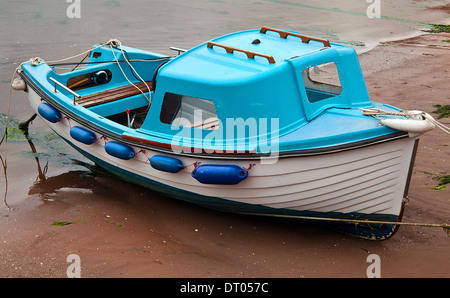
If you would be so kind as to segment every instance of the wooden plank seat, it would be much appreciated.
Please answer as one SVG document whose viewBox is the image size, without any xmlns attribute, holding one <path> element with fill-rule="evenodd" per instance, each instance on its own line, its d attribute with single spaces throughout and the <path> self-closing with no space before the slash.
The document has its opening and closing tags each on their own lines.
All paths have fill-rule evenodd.
<svg viewBox="0 0 450 298">
<path fill-rule="evenodd" d="M 91 94 L 83 96 L 77 99 L 76 103 L 86 108 L 122 99 L 128 97 L 136 95 L 141 94 L 140 90 L 145 93 L 147 93 L 148 89 L 146 85 L 142 82 L 138 83 L 134 83 L 135 86 L 131 85 L 131 84 L 111 89 Z M 152 91 L 152 82 L 145 82 Z M 139 90 L 136 88 L 138 86 Z"/>
</svg>

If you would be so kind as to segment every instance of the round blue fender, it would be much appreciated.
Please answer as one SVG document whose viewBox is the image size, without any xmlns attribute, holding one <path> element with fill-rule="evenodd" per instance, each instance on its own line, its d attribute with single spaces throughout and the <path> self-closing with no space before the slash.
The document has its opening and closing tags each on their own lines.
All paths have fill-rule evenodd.
<svg viewBox="0 0 450 298">
<path fill-rule="evenodd" d="M 160 155 L 153 155 L 149 160 L 152 167 L 158 170 L 172 173 L 176 173 L 183 169 L 184 167 L 182 163 L 179 159 L 172 157 Z"/>
<path fill-rule="evenodd" d="M 70 133 L 71 137 L 80 142 L 88 145 L 92 144 L 96 141 L 96 137 L 94 133 L 82 127 L 76 126 L 74 126 L 70 129 Z"/>
<path fill-rule="evenodd" d="M 200 165 L 199 167 L 192 171 L 191 175 L 197 180 L 202 183 L 207 184 L 227 184 L 231 185 L 240 183 L 240 182 L 248 177 L 248 171 L 247 171 L 240 167 L 235 165 Z"/>
<path fill-rule="evenodd" d="M 62 117 L 61 113 L 59 111 L 48 104 L 44 102 L 38 106 L 38 113 L 45 119 L 52 123 L 56 123 L 59 122 Z"/>
<path fill-rule="evenodd" d="M 118 142 L 112 141 L 110 141 L 105 144 L 105 151 L 110 155 L 121 159 L 128 160 L 134 157 L 135 154 L 132 148 L 124 144 Z"/>
</svg>

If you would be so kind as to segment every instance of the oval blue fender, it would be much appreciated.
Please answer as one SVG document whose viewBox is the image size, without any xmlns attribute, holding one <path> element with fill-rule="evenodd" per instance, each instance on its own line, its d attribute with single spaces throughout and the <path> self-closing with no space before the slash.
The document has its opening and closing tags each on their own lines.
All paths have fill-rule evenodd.
<svg viewBox="0 0 450 298">
<path fill-rule="evenodd" d="M 110 141 L 105 144 L 105 151 L 110 155 L 121 159 L 128 160 L 134 157 L 136 155 L 135 154 L 132 148 L 124 144 L 117 142 L 114 141 Z"/>
<path fill-rule="evenodd" d="M 70 133 L 71 137 L 80 142 L 88 145 L 92 144 L 96 141 L 96 137 L 94 133 L 82 127 L 76 126 L 74 126 L 70 129 Z"/>
<path fill-rule="evenodd" d="M 158 170 L 163 171 L 174 173 L 176 173 L 183 169 L 184 167 L 182 163 L 179 159 L 172 157 L 160 155 L 153 155 L 149 160 L 152 167 Z"/>
<path fill-rule="evenodd" d="M 62 117 L 61 113 L 50 105 L 44 102 L 38 106 L 38 113 L 45 119 L 52 123 L 55 123 L 59 122 Z"/>
<path fill-rule="evenodd" d="M 199 167 L 192 171 L 191 175 L 197 180 L 201 183 L 208 184 L 226 184 L 230 185 L 237 184 L 248 177 L 248 171 L 238 166 L 234 165 L 200 165 Z"/>
</svg>

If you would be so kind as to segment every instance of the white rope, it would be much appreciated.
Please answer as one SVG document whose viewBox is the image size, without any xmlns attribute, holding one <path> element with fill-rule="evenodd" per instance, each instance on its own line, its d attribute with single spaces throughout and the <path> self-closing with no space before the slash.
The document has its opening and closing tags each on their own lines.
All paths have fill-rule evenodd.
<svg viewBox="0 0 450 298">
<path fill-rule="evenodd" d="M 102 44 L 101 44 L 95 47 L 73 56 L 57 60 L 49 61 L 45 61 L 42 59 L 40 60 L 48 64 L 52 64 L 61 62 L 66 61 L 71 59 L 76 58 L 83 55 L 86 55 L 91 52 L 91 51 L 107 45 L 108 43 L 109 42 Z"/>
<path fill-rule="evenodd" d="M 65 61 L 76 58 L 80 56 L 85 55 L 94 50 L 103 46 L 107 45 L 107 43 L 104 43 L 88 50 L 73 56 L 57 60 L 47 61 L 39 57 L 34 57 L 32 58 L 28 61 L 21 64 L 22 65 L 26 63 L 30 63 L 30 65 L 35 66 L 36 66 L 42 63 L 51 64 L 57 63 Z"/>
<path fill-rule="evenodd" d="M 450 224 L 442 223 L 444 224 L 424 223 L 417 223 L 394 221 L 396 222 L 388 221 L 382 221 L 362 219 L 357 219 L 335 218 L 319 217 L 305 216 L 277 214 L 272 214 L 269 216 L 284 218 L 300 219 L 305 220 L 315 221 L 336 222 L 352 224 L 357 224 L 368 225 L 372 224 L 383 225 L 401 225 L 408 226 L 427 227 L 431 227 L 435 228 L 436 227 L 443 228 L 447 235 L 450 235 Z M 248 214 L 255 215 L 253 213 L 244 213 Z"/>
<path fill-rule="evenodd" d="M 141 81 L 145 84 L 148 90 L 149 94 L 151 97 L 151 93 L 149 86 L 147 84 L 140 76 L 128 60 L 122 48 L 121 42 L 119 40 L 115 39 L 110 39 L 106 44 L 110 46 L 112 52 L 116 62 L 119 68 L 127 81 L 142 93 L 149 103 L 150 106 L 151 102 L 151 98 L 147 97 L 144 92 L 129 80 L 125 73 L 120 65 L 120 63 L 115 55 L 113 47 L 120 47 L 121 52 L 125 60 L 130 67 L 136 74 Z"/>
<path fill-rule="evenodd" d="M 424 113 L 424 117 L 435 125 L 443 131 L 448 134 L 450 134 L 450 128 L 441 123 L 436 120 L 430 115 L 426 113 Z"/>
<path fill-rule="evenodd" d="M 85 51 L 75 55 L 65 58 L 57 60 L 47 61 L 39 57 L 34 57 L 32 58 L 28 61 L 21 64 L 22 65 L 26 63 L 29 63 L 34 66 L 38 65 L 42 63 L 51 64 L 53 64 L 69 60 L 76 58 L 80 56 L 85 55 L 91 52 L 91 51 L 107 45 L 111 41 L 107 41 L 109 42 L 104 43 Z"/>
<path fill-rule="evenodd" d="M 28 61 L 21 64 L 21 65 L 25 63 L 29 63 L 34 66 L 41 64 L 41 63 L 52 64 L 58 63 L 73 59 L 83 55 L 86 55 L 92 51 L 101 47 L 105 46 L 109 46 L 117 64 L 122 73 L 127 81 L 138 90 L 142 93 L 149 103 L 150 106 L 151 102 L 151 91 L 148 85 L 141 77 L 135 69 L 127 58 L 122 48 L 122 45 L 120 41 L 116 39 L 111 39 L 105 43 L 99 45 L 88 50 L 72 56 L 58 60 L 46 61 L 44 59 L 37 57 L 32 58 Z M 148 90 L 149 97 L 138 87 L 129 80 L 121 66 L 120 63 L 115 54 L 113 47 L 115 48 L 119 48 L 126 62 L 135 73 L 139 79 L 144 83 Z"/>
</svg>

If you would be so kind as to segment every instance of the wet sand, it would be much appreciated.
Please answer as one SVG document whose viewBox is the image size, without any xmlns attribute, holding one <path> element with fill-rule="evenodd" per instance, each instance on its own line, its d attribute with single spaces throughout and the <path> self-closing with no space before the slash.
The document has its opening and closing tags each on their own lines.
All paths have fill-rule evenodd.
<svg viewBox="0 0 450 298">
<path fill-rule="evenodd" d="M 367 277 L 367 257 L 371 254 L 379 255 L 381 262 L 381 277 L 450 277 L 450 239 L 442 228 L 414 227 L 404 226 L 388 241 L 374 242 L 345 235 L 318 224 L 223 213 L 199 207 L 165 197 L 146 189 L 125 182 L 96 170 L 92 171 L 81 167 L 54 173 L 50 168 L 45 180 L 33 182 L 20 207 L 0 212 L 0 277 L 65 277 L 68 266 L 67 257 L 71 254 L 79 255 L 81 262 L 81 277 L 293 277 Z M 442 40 L 450 40 L 450 34 L 425 34 L 408 40 L 385 43 L 359 56 L 371 99 L 408 109 L 424 110 L 432 115 L 436 104 L 449 104 L 450 100 L 450 44 Z M 404 215 L 403 222 L 450 224 L 450 190 L 433 190 L 437 183 L 430 174 L 450 174 L 450 138 L 438 128 L 422 136 L 419 146 L 409 193 L 409 202 Z M 20 177 L 20 171 L 37 173 L 36 165 L 31 162 L 29 166 L 9 175 Z M 57 221 L 73 222 L 64 226 L 51 225 Z M 449 127 L 450 118 L 439 120 Z M 10 164 L 18 157 L 11 156 Z"/>
</svg>

